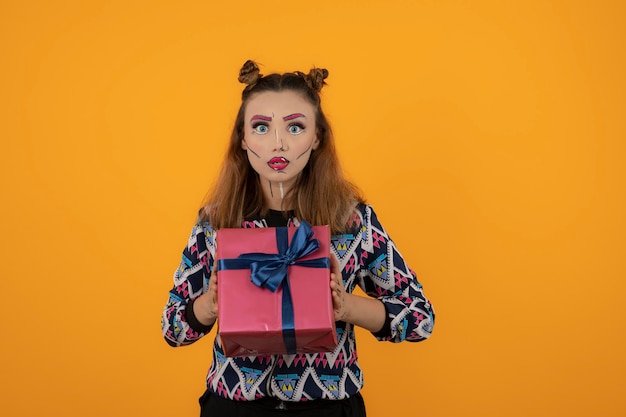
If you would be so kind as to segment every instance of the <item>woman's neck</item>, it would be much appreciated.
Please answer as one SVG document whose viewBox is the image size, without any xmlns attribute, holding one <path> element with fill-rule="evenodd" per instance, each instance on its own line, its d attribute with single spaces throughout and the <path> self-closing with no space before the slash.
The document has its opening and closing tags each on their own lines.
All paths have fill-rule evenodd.
<svg viewBox="0 0 626 417">
<path fill-rule="evenodd" d="M 284 198 L 288 191 L 286 184 L 282 182 L 268 182 L 265 184 L 263 184 L 263 190 L 266 204 L 269 209 L 280 211 L 287 211 L 290 207 L 283 207 Z"/>
</svg>

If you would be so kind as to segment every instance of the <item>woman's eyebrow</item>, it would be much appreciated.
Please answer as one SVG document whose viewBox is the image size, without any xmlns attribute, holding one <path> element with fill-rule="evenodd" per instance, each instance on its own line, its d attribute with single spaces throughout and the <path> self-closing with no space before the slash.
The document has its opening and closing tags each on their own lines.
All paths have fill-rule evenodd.
<svg viewBox="0 0 626 417">
<path fill-rule="evenodd" d="M 306 117 L 304 114 L 300 113 L 295 113 L 283 117 L 283 120 L 286 121 L 292 120 L 301 117 Z"/>
<path fill-rule="evenodd" d="M 272 117 L 261 115 L 255 115 L 249 120 L 254 121 L 252 120 L 257 120 L 268 121 L 268 122 L 272 121 Z"/>
</svg>

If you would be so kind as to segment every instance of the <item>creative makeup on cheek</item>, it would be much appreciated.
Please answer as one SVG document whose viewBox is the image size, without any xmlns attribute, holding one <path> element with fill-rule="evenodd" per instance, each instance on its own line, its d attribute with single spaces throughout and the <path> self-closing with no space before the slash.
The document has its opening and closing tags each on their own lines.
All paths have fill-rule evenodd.
<svg viewBox="0 0 626 417">
<path fill-rule="evenodd" d="M 313 143 L 312 141 L 308 148 L 297 157 L 296 160 L 300 159 L 300 158 L 309 152 L 309 149 L 310 151 L 313 145 Z"/>
<path fill-rule="evenodd" d="M 247 145 L 246 149 L 249 151 L 258 158 L 259 158 L 260 160 L 261 156 L 253 150 L 251 149 L 249 145 Z"/>
</svg>

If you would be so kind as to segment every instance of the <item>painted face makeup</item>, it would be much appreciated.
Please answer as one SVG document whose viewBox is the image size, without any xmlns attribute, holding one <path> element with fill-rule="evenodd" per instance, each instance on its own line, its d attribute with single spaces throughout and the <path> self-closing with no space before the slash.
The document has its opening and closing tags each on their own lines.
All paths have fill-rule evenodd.
<svg viewBox="0 0 626 417">
<path fill-rule="evenodd" d="M 290 91 L 266 92 L 255 95 L 247 103 L 244 118 L 244 137 L 242 141 L 242 148 L 247 151 L 250 164 L 259 175 L 267 197 L 271 198 L 275 197 L 271 191 L 271 184 L 284 186 L 284 194 L 288 191 L 308 162 L 312 151 L 317 147 L 319 142 L 316 136 L 315 109 L 307 100 L 297 93 Z"/>
</svg>

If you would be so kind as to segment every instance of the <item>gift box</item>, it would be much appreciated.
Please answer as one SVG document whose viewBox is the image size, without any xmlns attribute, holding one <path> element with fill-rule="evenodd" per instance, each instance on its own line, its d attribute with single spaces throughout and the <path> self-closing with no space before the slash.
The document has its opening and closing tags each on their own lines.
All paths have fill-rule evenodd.
<svg viewBox="0 0 626 417">
<path fill-rule="evenodd" d="M 218 283 L 218 313 L 219 335 L 225 356 L 308 353 L 334 351 L 337 342 L 331 295 L 329 286 L 330 274 L 330 234 L 328 226 L 311 226 L 303 221 L 299 227 L 220 229 L 217 235 Z"/>
</svg>

